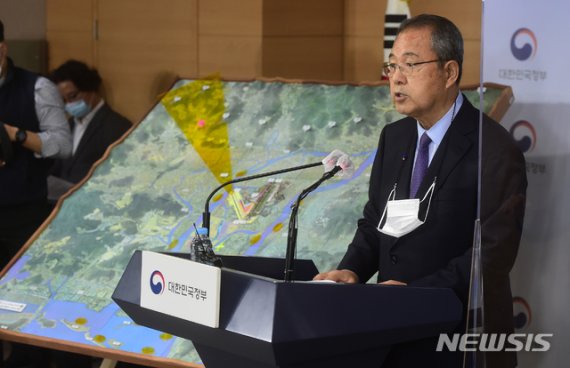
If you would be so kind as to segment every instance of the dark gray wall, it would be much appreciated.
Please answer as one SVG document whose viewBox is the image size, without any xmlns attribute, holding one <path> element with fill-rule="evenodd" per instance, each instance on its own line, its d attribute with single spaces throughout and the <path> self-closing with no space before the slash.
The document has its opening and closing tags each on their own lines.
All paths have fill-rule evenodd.
<svg viewBox="0 0 570 368">
<path fill-rule="evenodd" d="M 46 37 L 46 17 L 45 6 L 46 0 L 0 0 L 0 18 L 4 24 L 5 28 L 5 36 L 7 40 L 44 40 Z"/>
</svg>

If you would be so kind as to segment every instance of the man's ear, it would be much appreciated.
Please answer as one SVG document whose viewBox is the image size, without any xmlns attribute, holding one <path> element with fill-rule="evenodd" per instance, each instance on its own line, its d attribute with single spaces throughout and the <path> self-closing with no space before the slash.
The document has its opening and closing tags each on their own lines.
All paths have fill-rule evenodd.
<svg viewBox="0 0 570 368">
<path fill-rule="evenodd" d="M 456 60 L 451 60 L 446 62 L 444 66 L 444 70 L 446 77 L 446 87 L 450 87 L 456 83 L 459 77 L 459 65 Z"/>
</svg>

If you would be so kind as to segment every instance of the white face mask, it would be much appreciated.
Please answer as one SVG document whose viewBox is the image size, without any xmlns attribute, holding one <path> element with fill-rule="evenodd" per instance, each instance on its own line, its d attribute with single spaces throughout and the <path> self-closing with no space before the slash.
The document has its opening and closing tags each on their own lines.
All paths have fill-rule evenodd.
<svg viewBox="0 0 570 368">
<path fill-rule="evenodd" d="M 396 187 L 390 192 L 387 203 L 377 228 L 378 232 L 397 238 L 401 237 L 413 231 L 423 224 L 427 218 L 431 201 L 435 186 L 435 179 L 432 184 L 421 201 L 417 198 L 399 200 L 395 200 L 395 195 Z M 420 221 L 419 216 L 420 204 L 429 196 L 428 205 L 424 219 Z M 383 227 L 381 226 L 385 218 L 387 219 Z"/>
</svg>

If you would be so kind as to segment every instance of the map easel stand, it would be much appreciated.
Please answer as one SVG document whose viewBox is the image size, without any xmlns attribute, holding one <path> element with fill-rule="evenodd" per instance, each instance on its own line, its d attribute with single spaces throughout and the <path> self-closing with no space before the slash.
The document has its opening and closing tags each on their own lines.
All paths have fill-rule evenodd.
<svg viewBox="0 0 570 368">
<path fill-rule="evenodd" d="M 101 362 L 100 368 L 115 368 L 118 362 L 115 360 L 107 359 L 103 359 L 102 364 Z"/>
<path fill-rule="evenodd" d="M 141 287 L 141 252 L 137 251 L 131 259 L 113 295 L 113 299 L 136 323 L 192 340 L 206 368 L 255 368 L 288 367 L 294 368 L 379 367 L 392 344 L 432 336 L 452 331 L 461 319 L 461 304 L 451 289 L 400 287 L 376 285 L 347 285 L 297 281 L 310 279 L 317 273 L 312 261 L 297 260 L 298 269 L 295 273 L 295 282 L 286 282 L 270 277 L 283 274 L 278 265 L 284 265 L 284 260 L 253 257 L 223 257 L 223 263 L 233 268 L 222 268 L 220 311 L 220 328 L 212 328 L 141 307 L 140 302 Z M 188 258 L 187 254 L 171 253 L 172 258 Z"/>
</svg>

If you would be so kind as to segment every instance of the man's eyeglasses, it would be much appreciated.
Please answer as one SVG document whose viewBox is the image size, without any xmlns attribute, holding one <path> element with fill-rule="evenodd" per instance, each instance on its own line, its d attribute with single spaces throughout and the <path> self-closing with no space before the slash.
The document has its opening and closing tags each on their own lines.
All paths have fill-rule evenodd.
<svg viewBox="0 0 570 368">
<path fill-rule="evenodd" d="M 415 66 L 429 63 L 438 62 L 441 60 L 437 59 L 435 60 L 425 61 L 421 62 L 411 63 L 398 64 L 394 63 L 385 63 L 383 66 L 383 70 L 384 74 L 388 77 L 392 77 L 398 68 L 401 74 L 405 76 L 409 76 L 409 75 L 413 74 L 414 68 Z"/>
</svg>

